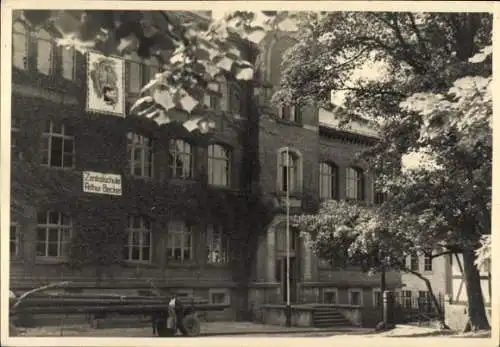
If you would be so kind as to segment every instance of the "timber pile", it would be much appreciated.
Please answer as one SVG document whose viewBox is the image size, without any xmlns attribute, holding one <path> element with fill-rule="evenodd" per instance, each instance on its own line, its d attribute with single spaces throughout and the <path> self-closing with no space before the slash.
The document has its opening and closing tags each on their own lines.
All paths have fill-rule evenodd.
<svg viewBox="0 0 500 347">
<path fill-rule="evenodd" d="M 130 314 L 148 314 L 167 310 L 170 298 L 166 296 L 154 296 L 132 295 L 123 296 L 115 294 L 90 294 L 63 293 L 59 294 L 34 294 L 26 298 L 16 307 L 11 308 L 11 314 L 29 313 L 34 314 L 67 313 L 107 313 Z M 178 298 L 183 307 L 189 307 L 197 311 L 214 311 L 226 309 L 230 305 L 209 304 L 206 299 L 185 297 Z"/>
</svg>

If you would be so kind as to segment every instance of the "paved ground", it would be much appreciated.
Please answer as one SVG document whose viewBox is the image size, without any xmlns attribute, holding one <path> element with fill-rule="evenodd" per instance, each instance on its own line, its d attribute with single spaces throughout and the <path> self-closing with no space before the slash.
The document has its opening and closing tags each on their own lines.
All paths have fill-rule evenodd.
<svg viewBox="0 0 500 347">
<path fill-rule="evenodd" d="M 321 337 L 337 335 L 358 335 L 372 333 L 372 329 L 349 327 L 329 328 L 325 329 L 319 328 L 314 328 L 284 327 L 242 322 L 203 322 L 201 326 L 201 332 L 202 336 L 246 336 L 296 336 Z M 63 326 L 58 326 L 34 328 L 25 329 L 19 336 L 39 337 L 46 336 L 58 336 L 115 337 L 152 337 L 152 332 L 150 327 L 145 327 L 132 328 L 128 327 L 110 328 L 92 329 L 87 326 L 81 325 L 67 325 Z"/>
<path fill-rule="evenodd" d="M 434 328 L 422 327 L 407 325 L 398 325 L 395 329 L 381 333 L 376 333 L 371 329 L 353 327 L 335 328 L 304 328 L 294 327 L 288 328 L 284 327 L 242 322 L 203 322 L 201 331 L 203 336 L 208 337 L 226 336 L 243 337 L 247 336 L 258 337 L 318 337 L 361 336 L 369 337 L 432 338 L 441 337 L 450 338 L 488 338 L 491 336 L 490 332 L 480 332 L 464 334 L 448 331 L 442 331 Z M 146 326 L 134 328 L 126 327 L 92 329 L 85 325 L 65 325 L 63 326 L 57 326 L 34 328 L 24 330 L 19 336 L 39 337 L 52 336 L 64 336 L 68 337 L 72 336 L 87 337 L 152 337 L 152 332 L 150 327 Z"/>
</svg>

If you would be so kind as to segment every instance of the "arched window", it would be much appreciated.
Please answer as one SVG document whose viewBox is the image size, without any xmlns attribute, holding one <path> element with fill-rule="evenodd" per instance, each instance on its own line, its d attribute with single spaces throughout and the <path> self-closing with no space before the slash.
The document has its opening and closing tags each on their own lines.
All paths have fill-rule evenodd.
<svg viewBox="0 0 500 347">
<path fill-rule="evenodd" d="M 53 55 L 53 43 L 51 35 L 45 29 L 41 29 L 37 34 L 37 67 L 38 71 L 45 75 L 48 75 L 52 73 Z"/>
<path fill-rule="evenodd" d="M 338 186 L 337 181 L 338 179 L 337 168 L 334 164 L 322 162 L 319 167 L 320 179 L 319 183 L 320 197 L 322 199 L 337 199 L 338 196 L 337 193 Z"/>
<path fill-rule="evenodd" d="M 219 144 L 213 144 L 208 146 L 208 183 L 213 185 L 222 186 L 230 186 L 231 150 Z"/>
<path fill-rule="evenodd" d="M 13 51 L 13 66 L 19 69 L 26 70 L 28 66 L 28 41 L 29 34 L 27 29 L 25 25 L 19 22 L 15 22 L 13 26 L 13 35 L 12 39 Z"/>
<path fill-rule="evenodd" d="M 350 167 L 346 169 L 346 199 L 355 200 L 360 200 L 358 201 L 364 200 L 364 175 L 363 171 L 359 168 L 354 167 Z"/>
<path fill-rule="evenodd" d="M 180 178 L 185 179 L 193 177 L 193 166 L 194 168 L 193 152 L 191 144 L 181 139 L 171 139 L 169 143 L 169 163 L 170 173 L 172 178 Z"/>
<path fill-rule="evenodd" d="M 302 166 L 301 157 L 300 153 L 295 150 L 285 148 L 279 150 L 278 165 L 278 186 L 280 192 L 292 194 L 301 192 L 302 184 Z"/>
</svg>

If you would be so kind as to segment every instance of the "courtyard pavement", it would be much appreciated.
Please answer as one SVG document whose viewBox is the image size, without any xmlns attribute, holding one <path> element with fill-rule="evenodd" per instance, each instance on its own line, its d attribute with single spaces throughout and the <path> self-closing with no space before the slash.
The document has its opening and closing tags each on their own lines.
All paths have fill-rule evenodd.
<svg viewBox="0 0 500 347">
<path fill-rule="evenodd" d="M 282 337 L 289 336 L 294 336 L 323 337 L 341 334 L 346 335 L 359 335 L 372 333 L 373 329 L 354 327 L 337 327 L 333 328 L 291 327 L 276 326 L 252 323 L 248 322 L 202 322 L 201 327 L 201 336 L 278 336 Z M 86 325 L 69 325 L 53 326 L 30 328 L 20 328 L 20 336 L 31 337 L 59 336 L 104 337 L 152 337 L 152 330 L 150 326 L 130 327 L 103 328 L 93 329 Z"/>
</svg>

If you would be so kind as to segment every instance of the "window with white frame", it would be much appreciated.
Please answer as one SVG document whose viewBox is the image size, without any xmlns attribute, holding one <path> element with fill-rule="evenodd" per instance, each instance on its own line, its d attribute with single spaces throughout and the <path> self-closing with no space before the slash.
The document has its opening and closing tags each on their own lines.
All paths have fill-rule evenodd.
<svg viewBox="0 0 500 347">
<path fill-rule="evenodd" d="M 75 60 L 76 56 L 75 49 L 72 47 L 61 47 L 61 60 L 62 76 L 67 80 L 73 80 L 75 77 Z"/>
<path fill-rule="evenodd" d="M 208 146 L 208 183 L 212 185 L 228 187 L 230 183 L 231 151 L 226 147 L 219 144 L 212 144 Z"/>
<path fill-rule="evenodd" d="M 218 289 L 209 289 L 209 304 L 225 305 L 229 305 L 230 303 L 230 295 L 229 290 L 220 288 L 216 288 Z"/>
<path fill-rule="evenodd" d="M 411 308 L 412 306 L 412 291 L 410 290 L 406 290 L 402 291 L 402 304 L 403 308 Z"/>
<path fill-rule="evenodd" d="M 169 142 L 169 163 L 170 173 L 171 177 L 176 178 L 182 178 L 184 179 L 193 177 L 194 160 L 193 149 L 190 143 L 184 140 L 180 139 L 171 139 Z"/>
<path fill-rule="evenodd" d="M 382 293 L 380 289 L 378 288 L 374 288 L 372 291 L 373 308 L 374 307 L 381 307 L 382 305 Z"/>
<path fill-rule="evenodd" d="M 49 211 L 44 211 L 37 214 L 36 243 L 36 256 L 42 258 L 58 258 L 67 257 L 72 233 L 72 221 L 70 216 L 61 212 Z"/>
<path fill-rule="evenodd" d="M 45 75 L 49 75 L 52 73 L 53 55 L 53 43 L 52 38 L 48 31 L 44 29 L 40 29 L 37 35 L 37 67 L 38 71 Z"/>
<path fill-rule="evenodd" d="M 338 290 L 335 288 L 325 288 L 323 291 L 323 303 L 328 304 L 338 304 Z"/>
<path fill-rule="evenodd" d="M 29 36 L 29 32 L 24 24 L 20 22 L 15 22 L 13 26 L 12 46 L 13 52 L 13 66 L 17 68 L 22 70 L 26 70 L 28 66 L 28 58 Z"/>
<path fill-rule="evenodd" d="M 207 263 L 212 264 L 227 264 L 229 260 L 229 239 L 224 235 L 222 227 L 218 225 L 208 224 L 206 231 L 207 253 Z"/>
<path fill-rule="evenodd" d="M 286 149 L 279 152 L 279 165 L 278 172 L 279 190 L 283 193 L 287 192 L 291 194 L 295 193 L 299 193 L 301 189 L 301 165 L 300 158 L 295 151 L 291 150 L 287 151 Z"/>
<path fill-rule="evenodd" d="M 348 296 L 349 304 L 352 305 L 359 306 L 363 306 L 363 293 L 362 289 L 357 289 L 352 288 L 348 289 Z"/>
<path fill-rule="evenodd" d="M 168 223 L 167 252 L 167 256 L 168 260 L 182 263 L 188 261 L 193 260 L 193 253 L 192 234 L 190 226 L 184 221 L 176 220 L 170 220 Z"/>
<path fill-rule="evenodd" d="M 220 92 L 221 88 L 219 83 L 215 82 L 212 82 L 208 84 L 207 91 L 204 95 L 204 104 L 208 107 L 214 110 L 220 110 L 221 108 L 221 101 Z"/>
<path fill-rule="evenodd" d="M 433 267 L 433 260 L 431 255 L 427 254 L 425 254 L 424 257 L 424 271 L 428 271 L 428 272 L 432 271 Z"/>
<path fill-rule="evenodd" d="M 57 121 L 46 121 L 45 126 L 41 141 L 41 163 L 50 167 L 69 168 L 74 167 L 75 145 L 75 139 L 73 133 L 69 127 Z"/>
<path fill-rule="evenodd" d="M 18 257 L 20 253 L 20 228 L 18 224 L 16 223 L 11 223 L 10 226 L 10 257 L 13 258 Z"/>
<path fill-rule="evenodd" d="M 364 176 L 362 170 L 358 168 L 352 167 L 346 168 L 346 198 L 350 200 L 358 200 L 360 201 L 364 199 Z"/>
<path fill-rule="evenodd" d="M 319 167 L 320 175 L 320 180 L 319 184 L 320 192 L 320 199 L 337 199 L 337 167 L 330 163 L 322 162 Z"/>
<path fill-rule="evenodd" d="M 137 177 L 153 177 L 153 140 L 146 136 L 133 133 L 127 133 L 127 145 L 129 161 L 130 174 Z"/>
<path fill-rule="evenodd" d="M 124 259 L 128 261 L 137 262 L 151 262 L 152 253 L 152 235 L 151 224 L 149 219 L 143 216 L 136 216 L 132 215 L 128 217 L 127 238 L 124 249 Z"/>
</svg>

